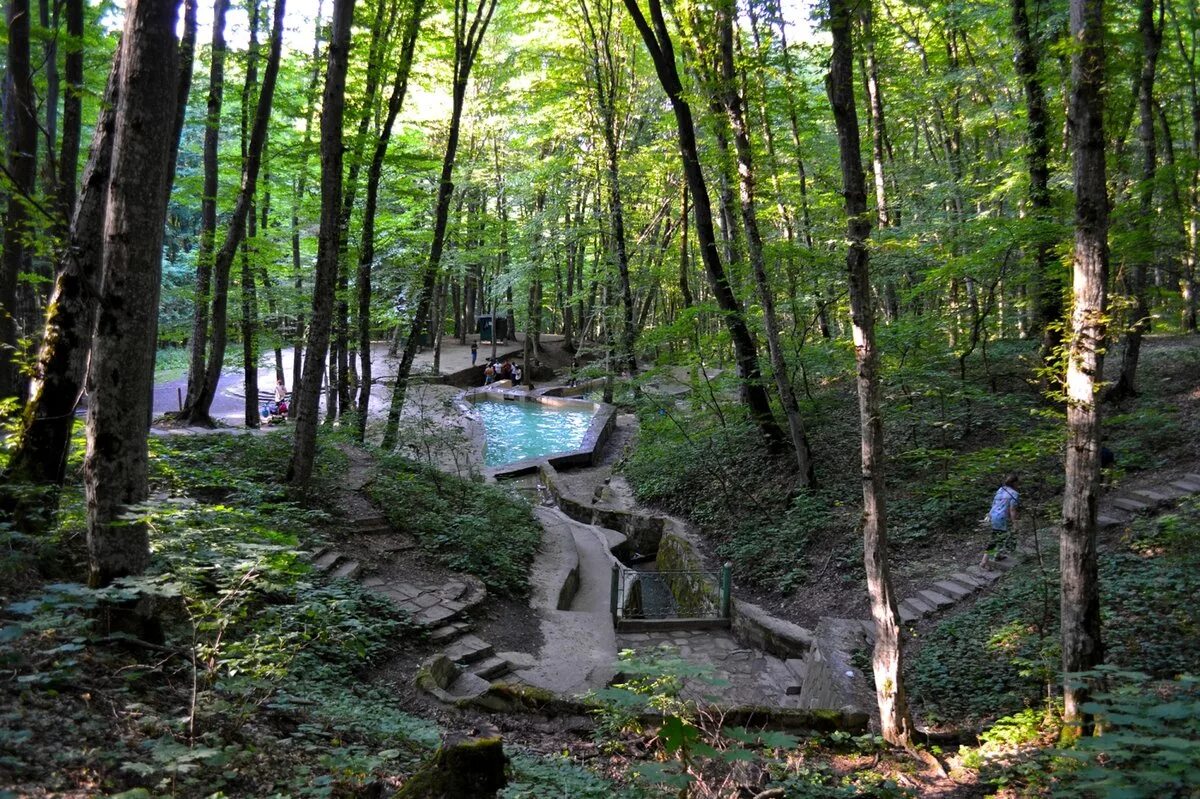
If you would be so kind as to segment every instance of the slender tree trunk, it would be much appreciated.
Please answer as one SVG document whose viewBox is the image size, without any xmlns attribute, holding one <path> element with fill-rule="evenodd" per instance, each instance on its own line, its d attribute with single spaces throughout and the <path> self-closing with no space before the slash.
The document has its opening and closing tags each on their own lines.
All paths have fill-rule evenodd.
<svg viewBox="0 0 1200 799">
<path fill-rule="evenodd" d="M 690 225 L 689 216 L 689 194 L 687 180 L 681 182 L 681 214 L 680 218 L 681 236 L 681 244 L 679 268 L 679 286 L 684 308 L 691 308 L 694 302 L 690 286 L 690 250 L 688 233 Z"/>
<path fill-rule="evenodd" d="M 198 403 L 204 387 L 206 355 L 207 351 L 213 262 L 217 221 L 218 157 L 221 112 L 223 101 L 226 48 L 224 36 L 225 21 L 230 0 L 214 0 L 214 14 L 206 124 L 203 147 L 203 184 L 201 202 L 201 222 L 197 259 L 193 321 L 185 412 L 185 416 L 191 417 L 190 409 Z"/>
<path fill-rule="evenodd" d="M 716 5 L 716 18 L 719 47 L 719 76 L 722 89 L 720 99 L 731 125 L 738 164 L 741 215 L 747 241 L 747 249 L 763 312 L 763 320 L 776 385 L 788 424 L 789 435 L 802 485 L 809 488 L 816 487 L 816 477 L 809 444 L 783 350 L 776 315 L 773 289 L 767 276 L 762 237 L 759 229 L 754 195 L 755 183 L 751 144 L 741 97 L 738 93 L 734 60 L 734 20 L 737 5 L 731 0 L 724 0 Z"/>
<path fill-rule="evenodd" d="M 84 88 L 83 44 L 84 22 L 83 0 L 66 0 L 64 4 L 68 39 L 64 56 L 64 69 L 65 89 L 63 99 L 62 134 L 59 158 L 57 195 L 59 209 L 65 224 L 69 225 L 74 213 L 82 121 L 82 99 Z"/>
<path fill-rule="evenodd" d="M 299 299 L 303 294 L 303 273 L 301 265 L 299 214 L 307 189 L 307 165 L 310 148 L 313 116 L 316 105 L 316 94 L 321 72 L 321 50 L 323 26 L 322 16 L 323 0 L 318 0 L 312 56 L 312 69 L 306 94 L 304 134 L 300 154 L 299 175 L 292 207 L 291 228 L 291 244 L 295 292 Z M 293 366 L 292 391 L 294 399 L 299 396 L 303 372 L 303 360 L 305 321 L 302 302 L 298 302 L 295 335 L 293 341 Z M 289 418 L 297 419 L 299 403 L 293 400 L 289 408 Z"/>
<path fill-rule="evenodd" d="M 755 345 L 740 306 L 733 293 L 721 262 L 716 243 L 710 200 L 698 153 L 691 107 L 685 98 L 676 65 L 673 47 L 659 0 L 649 0 L 653 29 L 642 12 L 637 0 L 623 0 L 633 19 L 653 60 L 660 82 L 668 96 L 675 116 L 683 167 L 694 203 L 696 231 L 705 270 L 733 344 L 740 384 L 741 398 L 769 449 L 777 450 L 783 440 L 782 432 L 773 417 L 759 367 Z"/>
<path fill-rule="evenodd" d="M 614 40 L 618 29 L 614 27 L 614 8 L 611 2 L 601 0 L 593 10 L 587 0 L 581 0 L 578 4 L 585 23 L 586 34 L 584 43 L 590 59 L 590 77 L 605 148 L 605 168 L 609 191 L 609 216 L 613 259 L 617 267 L 622 300 L 623 324 L 621 339 L 621 361 L 631 375 L 636 373 L 634 308 L 629 272 L 629 262 L 623 198 L 620 179 L 620 160 L 617 113 L 620 93 L 624 90 L 621 66 L 617 63 L 614 49 L 621 44 Z"/>
<path fill-rule="evenodd" d="M 1142 159 L 1142 173 L 1139 187 L 1138 252 L 1133 256 L 1125 283 L 1126 292 L 1133 297 L 1132 319 L 1126 337 L 1119 378 L 1108 396 L 1114 400 L 1136 395 L 1136 376 L 1143 334 L 1149 330 L 1150 316 L 1147 298 L 1147 270 L 1153 267 L 1156 253 L 1154 238 L 1154 189 L 1157 161 L 1157 151 L 1153 110 L 1153 96 L 1158 54 L 1161 48 L 1162 28 L 1162 0 L 1140 0 L 1139 29 L 1142 48 L 1142 60 L 1138 93 L 1139 131 Z M 1159 24 L 1154 18 L 1156 4 L 1160 9 Z"/>
<path fill-rule="evenodd" d="M 154 369 L 156 324 L 167 196 L 168 160 L 175 116 L 178 50 L 175 35 L 178 0 L 129 0 L 121 46 L 121 63 L 110 176 L 103 234 L 103 276 L 89 378 L 89 405 L 84 473 L 87 502 L 90 585 L 102 587 L 118 577 L 141 572 L 150 561 L 146 525 L 121 518 L 128 508 L 147 498 L 149 407 Z"/>
<path fill-rule="evenodd" d="M 1106 178 L 1103 97 L 1105 70 L 1103 0 L 1070 0 L 1070 36 L 1077 46 L 1072 53 L 1070 111 L 1068 119 L 1074 151 L 1075 221 L 1073 307 L 1066 380 L 1068 436 L 1060 550 L 1061 572 L 1061 624 L 1064 683 L 1064 719 L 1081 725 L 1075 733 L 1090 734 L 1091 720 L 1081 707 L 1088 700 L 1088 689 L 1072 676 L 1100 664 L 1103 660 L 1096 541 L 1096 527 L 1100 466 L 1101 416 L 1096 392 L 1103 378 L 1103 344 L 1106 333 L 1106 286 L 1108 266 L 1108 201 Z"/>
<path fill-rule="evenodd" d="M 454 75 L 452 93 L 452 111 L 435 208 L 434 228 L 429 259 L 423 270 L 421 286 L 413 322 L 395 378 L 383 443 L 384 450 L 394 448 L 409 377 L 420 339 L 422 326 L 428 315 L 438 278 L 447 229 L 450 203 L 453 191 L 453 170 L 459 139 L 461 118 L 469 76 L 483 36 L 489 24 L 496 5 L 496 0 L 478 0 L 474 13 L 468 21 L 469 0 L 455 0 L 454 30 L 455 36 Z M 493 316 L 493 341 L 495 337 L 495 320 Z"/>
<path fill-rule="evenodd" d="M 388 101 L 386 117 L 380 129 L 368 171 L 365 206 L 363 212 L 360 254 L 356 282 L 358 294 L 358 333 L 361 362 L 361 387 L 358 399 L 358 440 L 364 440 L 372 383 L 371 332 L 371 319 L 372 269 L 374 260 L 375 228 L 379 187 L 383 164 L 389 143 L 391 130 L 405 97 L 424 8 L 424 0 L 415 0 L 404 29 L 400 59 Z"/>
<path fill-rule="evenodd" d="M 210 410 L 219 382 L 228 335 L 227 325 L 229 281 L 233 261 L 246 233 L 248 217 L 257 183 L 269 122 L 282 48 L 282 34 L 285 0 L 276 0 L 270 49 L 259 96 L 238 195 L 228 225 L 226 237 L 214 260 L 213 267 L 212 324 L 211 350 L 203 378 L 191 405 L 184 409 L 183 416 L 193 423 L 211 424 Z"/>
<path fill-rule="evenodd" d="M 1027 0 L 1011 0 L 1011 17 L 1016 49 L 1015 60 L 1016 70 L 1022 82 L 1027 110 L 1027 169 L 1030 181 L 1029 198 L 1032 217 L 1038 226 L 1035 241 L 1035 259 L 1031 292 L 1035 304 L 1030 332 L 1042 335 L 1041 357 L 1043 362 L 1049 364 L 1062 341 L 1062 333 L 1056 324 L 1062 313 L 1062 285 L 1053 259 L 1052 242 L 1044 229 L 1052 223 L 1049 184 L 1049 141 L 1045 93 L 1039 74 L 1039 52 L 1034 43 L 1027 11 Z"/>
<path fill-rule="evenodd" d="M 42 41 L 43 62 L 42 69 L 46 90 L 44 106 L 45 120 L 43 131 L 45 139 L 47 156 L 43 164 L 42 184 L 56 192 L 60 184 L 54 151 L 58 141 L 58 104 L 61 80 L 58 70 L 58 37 L 60 4 L 56 2 L 52 14 L 49 0 L 39 0 L 38 6 L 40 26 L 48 34 Z M 63 217 L 55 221 L 53 227 L 57 236 L 64 236 L 69 219 Z M 58 197 L 55 204 L 59 206 Z"/>
<path fill-rule="evenodd" d="M 861 428 L 862 454 L 864 562 L 876 634 L 873 667 L 883 737 L 892 745 L 912 747 L 912 724 L 902 679 L 903 657 L 899 618 L 889 573 L 887 550 L 887 523 L 883 467 L 884 463 L 882 419 L 877 352 L 874 333 L 874 308 L 869 271 L 867 241 L 872 227 L 867 215 L 866 188 L 859 146 L 859 130 L 853 88 L 853 57 L 850 13 L 847 0 L 830 0 L 830 26 L 834 47 L 826 84 L 837 128 L 850 244 L 847 257 L 852 324 L 854 329 Z"/>
<path fill-rule="evenodd" d="M 337 277 L 339 248 L 338 239 L 343 177 L 343 138 L 342 133 L 345 105 L 345 90 L 354 6 L 354 0 L 335 0 L 321 113 L 321 213 L 317 262 L 314 283 L 311 319 L 305 350 L 304 371 L 299 392 L 292 392 L 298 407 L 292 454 L 287 473 L 288 480 L 298 485 L 307 485 L 313 472 L 321 386 L 330 339 L 334 289 Z"/>
</svg>

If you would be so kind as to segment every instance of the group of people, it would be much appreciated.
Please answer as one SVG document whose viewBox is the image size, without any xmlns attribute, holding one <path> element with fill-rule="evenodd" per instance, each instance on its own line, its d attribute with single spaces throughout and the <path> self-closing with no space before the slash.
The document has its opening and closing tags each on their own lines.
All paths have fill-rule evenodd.
<svg viewBox="0 0 1200 799">
<path fill-rule="evenodd" d="M 286 420 L 289 408 L 288 393 L 283 379 L 277 379 L 274 391 L 273 400 L 262 404 L 260 411 L 261 418 L 265 421 L 269 422 Z"/>
<path fill-rule="evenodd" d="M 488 363 L 484 370 L 484 384 L 487 385 L 500 380 L 511 380 L 514 386 L 522 385 L 523 374 L 521 365 L 506 359 L 502 361 L 497 360 Z"/>
</svg>

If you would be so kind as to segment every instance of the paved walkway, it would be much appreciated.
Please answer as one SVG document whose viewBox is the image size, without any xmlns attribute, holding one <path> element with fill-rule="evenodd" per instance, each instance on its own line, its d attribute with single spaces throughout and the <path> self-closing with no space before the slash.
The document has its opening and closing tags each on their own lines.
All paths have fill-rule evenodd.
<svg viewBox="0 0 1200 799">
<path fill-rule="evenodd" d="M 557 508 L 539 507 L 534 512 L 544 531 L 544 543 L 532 576 L 536 586 L 531 603 L 538 613 L 543 640 L 541 648 L 533 654 L 535 665 L 515 672 L 519 681 L 569 696 L 604 687 L 613 674 L 618 649 L 609 608 L 609 586 L 612 558 L 607 550 L 608 534 L 601 529 L 574 521 Z M 564 608 L 562 585 L 574 573 L 579 587 L 570 598 L 568 607 Z"/>
<path fill-rule="evenodd" d="M 233 368 L 222 371 L 211 411 L 214 419 L 231 426 L 241 426 L 244 421 L 244 382 L 242 368 Z M 395 374 L 398 360 L 387 355 L 388 343 L 377 342 L 372 345 L 372 361 L 373 383 L 370 413 L 385 413 L 390 392 L 387 387 Z M 180 397 L 187 394 L 187 381 L 186 377 L 155 384 L 153 413 L 155 417 L 179 410 Z M 470 338 L 467 345 L 460 345 L 455 338 L 442 341 L 439 362 L 439 375 L 449 375 L 471 367 Z M 272 391 L 276 378 L 273 351 L 264 353 L 258 376 L 259 391 Z M 415 358 L 412 370 L 413 375 L 431 372 L 435 355 L 432 349 L 424 348 Z M 290 387 L 292 381 L 294 350 L 289 347 L 282 350 L 285 381 Z M 523 338 L 519 333 L 518 338 L 496 348 L 499 358 L 521 351 Z M 478 351 L 478 363 L 482 364 L 491 355 L 492 347 L 485 343 Z M 542 339 L 547 342 L 561 340 L 561 336 L 543 334 Z"/>
</svg>

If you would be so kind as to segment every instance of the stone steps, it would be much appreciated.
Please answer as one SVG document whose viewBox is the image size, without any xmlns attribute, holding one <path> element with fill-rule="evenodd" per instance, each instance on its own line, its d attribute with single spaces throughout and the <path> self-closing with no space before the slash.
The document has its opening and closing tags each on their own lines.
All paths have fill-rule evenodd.
<svg viewBox="0 0 1200 799">
<path fill-rule="evenodd" d="M 474 635 L 466 635 L 456 640 L 445 649 L 446 656 L 456 663 L 463 666 L 486 660 L 493 657 L 495 653 L 493 646 Z"/>
</svg>

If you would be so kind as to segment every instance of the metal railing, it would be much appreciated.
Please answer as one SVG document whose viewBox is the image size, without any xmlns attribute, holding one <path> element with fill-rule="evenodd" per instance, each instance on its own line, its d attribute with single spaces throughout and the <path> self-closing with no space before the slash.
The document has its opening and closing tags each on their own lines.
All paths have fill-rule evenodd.
<svg viewBox="0 0 1200 799">
<path fill-rule="evenodd" d="M 676 571 L 638 570 L 615 562 L 612 569 L 610 593 L 610 610 L 616 629 L 636 623 L 670 626 L 671 622 L 702 623 L 728 623 L 731 616 L 731 564 L 727 563 L 719 570 L 680 570 Z"/>
</svg>

